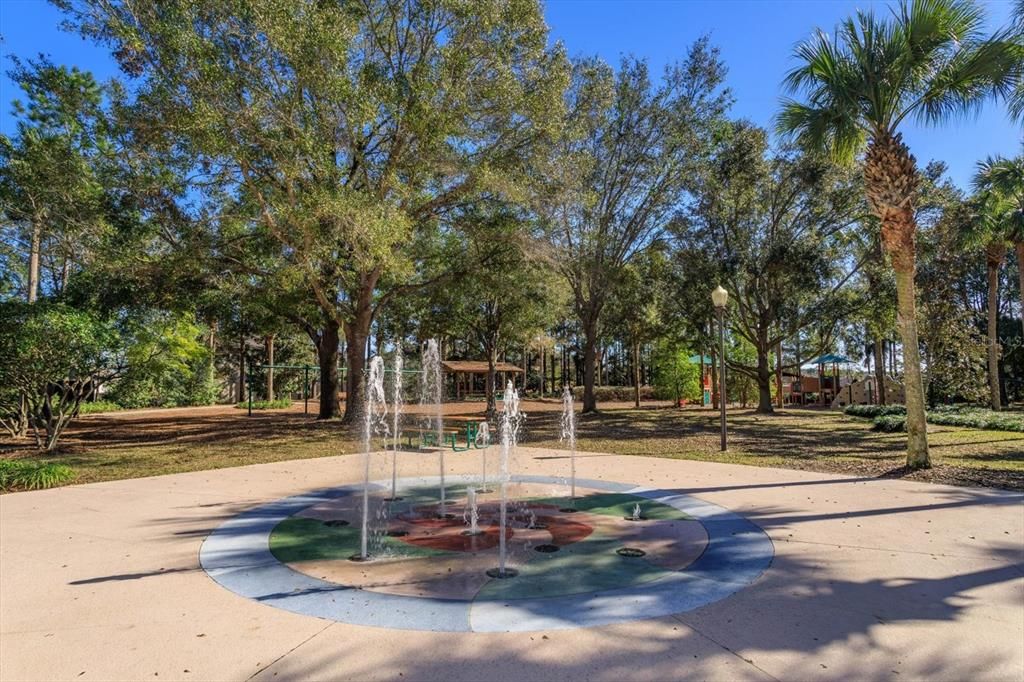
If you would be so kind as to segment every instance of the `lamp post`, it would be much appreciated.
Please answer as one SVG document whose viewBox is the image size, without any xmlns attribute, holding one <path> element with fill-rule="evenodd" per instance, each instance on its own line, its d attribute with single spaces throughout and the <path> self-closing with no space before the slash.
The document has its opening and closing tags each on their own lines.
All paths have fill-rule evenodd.
<svg viewBox="0 0 1024 682">
<path fill-rule="evenodd" d="M 720 380 L 720 393 L 719 397 L 721 428 L 721 449 L 724 453 L 727 449 L 726 412 L 726 373 L 725 350 L 724 315 L 728 300 L 728 293 L 720 284 L 712 293 L 712 299 L 717 315 L 719 324 L 720 350 L 719 376 Z"/>
</svg>

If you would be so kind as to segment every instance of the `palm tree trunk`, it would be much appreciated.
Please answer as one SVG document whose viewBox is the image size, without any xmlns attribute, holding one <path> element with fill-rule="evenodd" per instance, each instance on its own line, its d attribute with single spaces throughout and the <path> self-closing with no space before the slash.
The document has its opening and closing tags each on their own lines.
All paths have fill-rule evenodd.
<svg viewBox="0 0 1024 682">
<path fill-rule="evenodd" d="M 999 376 L 999 358 L 1000 352 L 998 336 L 998 304 L 999 270 L 1005 255 L 1005 247 L 1000 243 L 993 243 L 988 246 L 986 253 L 987 285 L 987 339 L 988 373 L 991 409 L 998 411 L 1001 407 Z"/>
<path fill-rule="evenodd" d="M 880 218 L 882 244 L 890 256 L 896 277 L 897 293 L 898 326 L 904 349 L 904 383 L 907 413 L 906 422 L 908 435 L 907 450 L 907 467 L 912 468 L 930 467 L 927 440 L 924 396 L 916 318 L 916 295 L 915 284 L 916 254 L 915 250 L 916 222 L 913 205 L 918 191 L 918 179 L 915 160 L 900 137 L 883 130 L 871 140 L 865 160 L 864 173 L 866 194 L 872 212 Z"/>
<path fill-rule="evenodd" d="M 926 430 L 926 421 L 923 385 L 916 320 L 916 306 L 913 270 L 900 269 L 896 273 L 898 318 L 897 322 L 904 348 L 904 384 L 907 414 L 906 423 L 908 435 L 907 452 L 907 466 L 911 468 L 923 468 L 930 467 Z"/>
</svg>

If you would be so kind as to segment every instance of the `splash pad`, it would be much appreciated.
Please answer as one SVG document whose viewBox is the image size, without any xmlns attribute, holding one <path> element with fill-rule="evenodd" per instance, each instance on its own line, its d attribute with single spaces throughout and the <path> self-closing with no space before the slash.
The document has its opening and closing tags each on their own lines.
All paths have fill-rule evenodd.
<svg viewBox="0 0 1024 682">
<path fill-rule="evenodd" d="M 499 421 L 496 481 L 487 481 L 488 435 L 484 437 L 480 478 L 449 475 L 444 460 L 443 385 L 437 343 L 425 344 L 420 375 L 421 430 L 437 448 L 438 477 L 398 478 L 398 439 L 404 399 L 402 389 L 403 357 L 396 353 L 389 420 L 382 357 L 371 358 L 366 379 L 362 483 L 284 499 L 258 507 L 225 523 L 205 540 L 200 555 L 202 566 L 215 581 L 238 594 L 289 611 L 353 624 L 438 631 L 520 631 L 581 627 L 662 616 L 690 610 L 725 597 L 757 579 L 772 561 L 772 543 L 758 527 L 725 509 L 682 494 L 605 481 L 577 479 L 575 414 L 571 389 L 564 389 L 561 434 L 568 446 L 569 474 L 565 479 L 512 473 L 523 416 L 514 383 L 507 384 Z M 375 460 L 389 460 L 390 479 L 370 480 Z"/>
<path fill-rule="evenodd" d="M 487 574 L 496 564 L 500 532 L 500 507 L 493 495 L 478 495 L 479 535 L 465 534 L 466 487 L 478 482 L 471 476 L 448 476 L 447 518 L 437 514 L 437 477 L 398 479 L 402 504 L 387 503 L 396 510 L 372 537 L 373 560 L 363 564 L 347 560 L 359 543 L 359 511 L 364 486 L 354 485 L 284 499 L 254 509 L 226 522 L 205 540 L 200 556 L 203 567 L 215 581 L 242 596 L 294 612 L 347 623 L 393 628 L 441 631 L 524 631 L 594 626 L 681 613 L 722 599 L 750 584 L 769 566 L 773 555 L 772 543 L 758 527 L 730 511 L 686 495 L 604 481 L 578 480 L 575 513 L 559 511 L 564 499 L 546 494 L 565 480 L 539 476 L 511 476 L 508 485 L 518 501 L 508 508 L 506 531 L 508 570 L 518 572 L 511 580 Z M 390 493 L 390 479 L 371 484 L 374 496 Z M 626 519 L 639 503 L 647 520 Z"/>
</svg>

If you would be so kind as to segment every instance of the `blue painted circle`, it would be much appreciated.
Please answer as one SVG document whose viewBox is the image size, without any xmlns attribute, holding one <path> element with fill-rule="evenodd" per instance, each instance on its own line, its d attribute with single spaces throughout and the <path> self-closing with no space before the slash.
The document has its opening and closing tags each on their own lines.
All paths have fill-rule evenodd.
<svg viewBox="0 0 1024 682">
<path fill-rule="evenodd" d="M 772 543 L 762 529 L 744 518 L 721 507 L 690 496 L 667 491 L 596 480 L 577 480 L 577 486 L 610 492 L 630 494 L 676 508 L 702 523 L 709 539 L 703 554 L 685 569 L 642 584 L 596 592 L 541 598 L 486 601 L 468 601 L 378 593 L 320 580 L 294 570 L 278 561 L 269 548 L 269 536 L 279 522 L 310 506 L 363 490 L 360 483 L 282 499 L 255 508 L 225 522 L 206 538 L 200 550 L 200 564 L 215 581 L 239 595 L 292 612 L 353 624 L 410 630 L 501 632 L 578 628 L 659 617 L 692 610 L 724 598 L 752 583 L 769 567 L 775 553 Z M 564 479 L 542 476 L 512 476 L 511 482 L 550 484 L 564 483 Z M 400 479 L 401 489 L 439 484 L 436 477 Z M 476 481 L 473 476 L 447 477 L 447 483 Z"/>
</svg>

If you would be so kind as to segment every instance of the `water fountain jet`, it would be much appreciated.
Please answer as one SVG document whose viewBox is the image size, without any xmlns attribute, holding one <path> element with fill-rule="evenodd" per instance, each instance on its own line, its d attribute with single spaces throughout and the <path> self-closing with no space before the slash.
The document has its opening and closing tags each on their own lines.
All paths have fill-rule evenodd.
<svg viewBox="0 0 1024 682">
<path fill-rule="evenodd" d="M 436 339 L 429 339 L 424 349 L 422 359 L 422 369 L 420 385 L 420 396 L 421 405 L 425 408 L 429 405 L 433 405 L 433 420 L 429 415 L 425 418 L 428 428 L 435 427 L 436 443 L 438 448 L 440 477 L 440 490 L 439 517 L 446 518 L 444 443 L 443 432 L 443 377 L 439 349 Z"/>
<path fill-rule="evenodd" d="M 517 570 L 506 567 L 507 557 L 506 537 L 508 524 L 508 485 L 510 478 L 510 460 L 515 450 L 522 419 L 520 412 L 519 395 L 511 379 L 507 384 L 504 395 L 500 434 L 501 442 L 501 450 L 499 480 L 500 496 L 499 519 L 499 567 L 487 571 L 487 575 L 494 578 L 509 578 L 519 574 Z"/>
<path fill-rule="evenodd" d="M 476 490 L 471 486 L 466 489 L 467 497 L 467 504 L 463 519 L 469 524 L 470 528 L 462 532 L 465 535 L 480 535 L 484 532 L 479 528 L 479 513 Z"/>
<path fill-rule="evenodd" d="M 367 561 L 370 557 L 368 550 L 369 534 L 369 499 L 370 469 L 373 435 L 380 434 L 387 437 L 388 428 L 386 420 L 387 414 L 387 407 L 383 383 L 384 367 L 383 359 L 378 355 L 371 359 L 366 380 L 363 441 L 364 451 L 364 476 L 362 494 L 362 512 L 360 546 L 360 553 L 349 558 L 356 561 Z"/>
<path fill-rule="evenodd" d="M 576 418 L 574 408 L 574 397 L 570 386 L 565 386 L 563 392 L 563 404 L 560 433 L 560 442 L 568 441 L 570 449 L 570 504 L 559 511 L 566 513 L 575 513 L 576 493 Z"/>
<path fill-rule="evenodd" d="M 400 343 L 397 343 L 395 353 L 393 371 L 392 394 L 392 430 L 393 434 L 392 455 L 392 477 L 391 495 L 387 500 L 391 502 L 399 501 L 403 498 L 397 496 L 397 454 L 399 449 L 401 432 L 400 427 L 401 415 L 404 403 L 403 396 L 403 370 L 404 360 Z"/>
</svg>

